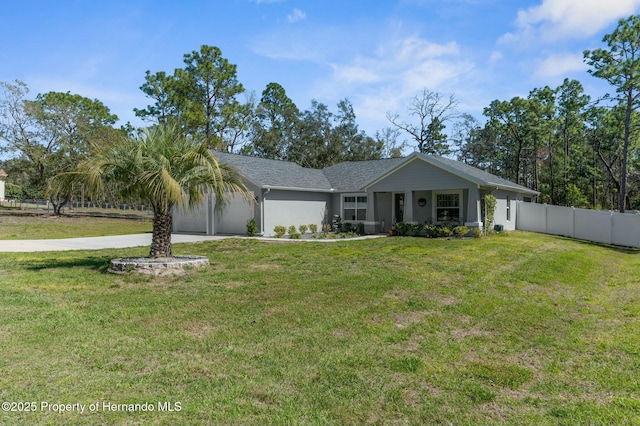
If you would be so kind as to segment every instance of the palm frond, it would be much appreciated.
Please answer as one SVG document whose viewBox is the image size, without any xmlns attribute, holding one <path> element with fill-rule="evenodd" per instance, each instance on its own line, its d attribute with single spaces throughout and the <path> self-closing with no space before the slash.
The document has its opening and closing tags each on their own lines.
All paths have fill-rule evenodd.
<svg viewBox="0 0 640 426">
<path fill-rule="evenodd" d="M 146 199 L 156 209 L 167 213 L 174 205 L 189 208 L 197 207 L 209 192 L 216 198 L 216 209 L 220 210 L 228 203 L 232 194 L 239 194 L 249 202 L 254 202 L 253 194 L 247 189 L 241 176 L 231 166 L 219 163 L 216 157 L 207 147 L 207 142 L 198 143 L 182 135 L 177 127 L 165 126 L 154 126 L 127 140 L 105 147 L 94 146 L 90 157 L 80 163 L 74 171 L 56 176 L 51 183 L 52 190 L 79 183 L 83 184 L 87 190 L 97 196 L 105 194 L 107 188 L 115 186 L 121 195 Z"/>
</svg>

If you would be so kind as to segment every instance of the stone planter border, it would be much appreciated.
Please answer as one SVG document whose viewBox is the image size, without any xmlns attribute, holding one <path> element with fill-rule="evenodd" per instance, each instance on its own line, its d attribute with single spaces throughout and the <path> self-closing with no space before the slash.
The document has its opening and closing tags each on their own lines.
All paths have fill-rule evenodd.
<svg viewBox="0 0 640 426">
<path fill-rule="evenodd" d="M 180 274 L 191 268 L 196 268 L 209 265 L 209 259 L 204 256 L 175 256 L 167 258 L 161 258 L 139 257 L 112 259 L 110 265 L 109 272 L 122 273 L 133 272 L 133 271 L 146 274 L 162 275 L 167 274 Z"/>
</svg>

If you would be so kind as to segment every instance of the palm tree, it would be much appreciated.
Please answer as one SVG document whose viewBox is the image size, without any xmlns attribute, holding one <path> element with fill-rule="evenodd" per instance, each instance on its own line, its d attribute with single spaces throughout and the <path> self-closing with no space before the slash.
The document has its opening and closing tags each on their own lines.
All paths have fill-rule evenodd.
<svg viewBox="0 0 640 426">
<path fill-rule="evenodd" d="M 192 208 L 199 205 L 209 192 L 215 196 L 217 211 L 221 210 L 227 203 L 231 194 L 238 193 L 248 201 L 253 202 L 253 195 L 245 186 L 240 175 L 230 166 L 219 163 L 214 155 L 207 147 L 206 141 L 200 144 L 182 134 L 177 127 L 160 125 L 145 130 L 139 135 L 106 147 L 96 146 L 86 160 L 79 163 L 75 171 L 60 174 L 53 178 L 49 185 L 50 191 L 56 192 L 80 182 L 88 190 L 96 194 L 105 194 L 107 188 L 115 188 L 122 196 L 145 200 L 153 209 L 153 230 L 150 257 L 172 257 L 171 235 L 172 227 L 172 212 L 174 207 Z"/>
</svg>

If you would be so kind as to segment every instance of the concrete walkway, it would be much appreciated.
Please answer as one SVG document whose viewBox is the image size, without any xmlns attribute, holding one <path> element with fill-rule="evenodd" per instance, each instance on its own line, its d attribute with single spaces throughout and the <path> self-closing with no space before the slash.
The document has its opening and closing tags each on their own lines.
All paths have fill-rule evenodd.
<svg viewBox="0 0 640 426">
<path fill-rule="evenodd" d="M 138 234 L 115 236 L 94 237 L 59 239 L 35 240 L 0 240 L 0 252 L 32 252 L 53 251 L 76 250 L 89 250 L 115 248 L 123 248 L 143 246 L 150 246 L 152 237 L 150 233 Z M 172 243 L 185 243 L 205 241 L 218 240 L 229 237 L 221 236 L 191 235 L 180 234 L 172 234 Z"/>
<path fill-rule="evenodd" d="M 116 236 L 91 237 L 60 239 L 28 240 L 0 240 L 0 252 L 32 252 L 78 250 L 90 250 L 146 246 L 150 247 L 152 236 L 150 232 L 143 234 L 136 234 Z M 286 238 L 252 237 L 225 235 L 210 236 L 206 235 L 172 234 L 172 243 L 188 243 L 219 240 L 229 238 L 253 238 L 268 241 L 285 242 L 313 242 L 330 243 L 347 240 L 341 239 L 307 239 L 291 240 Z M 351 238 L 347 241 L 386 237 L 386 235 L 379 234 Z"/>
</svg>

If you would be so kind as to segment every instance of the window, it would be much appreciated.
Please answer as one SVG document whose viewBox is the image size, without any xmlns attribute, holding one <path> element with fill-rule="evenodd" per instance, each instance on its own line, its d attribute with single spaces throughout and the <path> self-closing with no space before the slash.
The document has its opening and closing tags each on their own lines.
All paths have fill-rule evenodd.
<svg viewBox="0 0 640 426">
<path fill-rule="evenodd" d="M 461 193 L 438 193 L 436 196 L 436 219 L 440 222 L 450 222 L 454 221 L 459 222 L 461 219 Z"/>
<path fill-rule="evenodd" d="M 343 201 L 343 220 L 355 220 L 362 221 L 366 220 L 367 202 L 367 196 L 344 196 Z"/>
<path fill-rule="evenodd" d="M 507 196 L 506 199 L 506 220 L 509 221 L 511 220 L 511 214 L 510 216 L 511 211 L 510 206 L 510 196 Z"/>
</svg>

